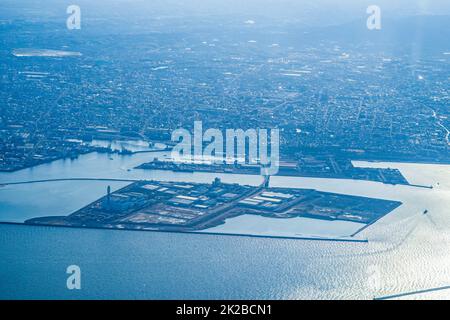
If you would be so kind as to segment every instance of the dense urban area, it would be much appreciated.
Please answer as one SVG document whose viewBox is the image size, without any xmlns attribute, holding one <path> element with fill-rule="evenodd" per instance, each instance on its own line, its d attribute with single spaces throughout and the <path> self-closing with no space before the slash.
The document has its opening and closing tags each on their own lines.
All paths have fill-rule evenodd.
<svg viewBox="0 0 450 320">
<path fill-rule="evenodd" d="M 134 154 L 133 150 L 112 148 L 108 143 L 99 146 L 92 141 L 133 140 L 143 142 L 149 149 L 158 144 L 170 151 L 173 130 L 183 128 L 192 131 L 195 121 L 202 121 L 204 129 L 280 129 L 280 159 L 278 175 L 365 180 L 408 185 L 407 180 L 398 169 L 354 167 L 352 160 L 450 163 L 448 90 L 449 52 L 439 47 L 424 46 L 420 53 L 404 34 L 387 34 L 352 33 L 350 27 L 297 29 L 288 24 L 275 26 L 248 20 L 237 21 L 203 20 L 201 26 L 197 22 L 182 22 L 167 18 L 148 23 L 144 29 L 138 22 L 125 31 L 113 22 L 108 30 L 94 25 L 73 33 L 52 20 L 43 25 L 27 21 L 1 22 L 0 27 L 1 82 L 0 98 L 3 104 L 0 113 L 0 171 L 15 171 L 60 159 L 72 159 L 91 152 Z M 274 189 L 265 184 L 259 187 L 225 184 L 217 179 L 213 184 L 195 184 L 149 181 L 135 182 L 115 192 L 108 191 L 106 195 L 68 216 L 31 218 L 27 223 L 74 226 L 176 231 L 204 230 L 224 223 L 227 218 L 248 214 L 253 214 L 277 218 L 307 217 L 318 219 L 351 221 L 369 225 L 400 205 L 396 202 L 347 196 L 300 189 Z M 158 159 L 136 165 L 135 169 L 192 172 L 259 174 L 259 165 L 248 163 L 178 163 Z M 394 41 L 397 36 L 405 40 L 401 47 Z"/>
<path fill-rule="evenodd" d="M 0 85 L 0 99 L 3 105 L 0 111 L 0 171 L 13 171 L 62 158 L 73 158 L 97 149 L 88 143 L 94 139 L 138 139 L 152 143 L 169 141 L 173 130 L 180 128 L 192 129 L 195 120 L 202 120 L 205 128 L 279 128 L 281 132 L 281 160 L 294 162 L 299 173 L 307 175 L 357 177 L 360 173 L 347 173 L 351 169 L 350 159 L 449 162 L 449 52 L 427 48 L 415 53 L 413 45 L 396 46 L 370 38 L 373 34 L 355 35 L 353 43 L 342 41 L 345 25 L 340 32 L 335 30 L 285 31 L 282 26 L 275 27 L 249 21 L 235 21 L 231 24 L 209 20 L 204 21 L 200 32 L 197 25 L 161 19 L 144 32 L 125 32 L 116 30 L 114 23 L 109 30 L 94 32 L 87 27 L 74 33 L 57 23 L 49 22 L 44 25 L 26 21 L 2 22 L 0 26 Z M 399 174 L 392 173 L 394 183 L 405 183 Z M 28 32 L 17 32 L 18 28 Z"/>
</svg>

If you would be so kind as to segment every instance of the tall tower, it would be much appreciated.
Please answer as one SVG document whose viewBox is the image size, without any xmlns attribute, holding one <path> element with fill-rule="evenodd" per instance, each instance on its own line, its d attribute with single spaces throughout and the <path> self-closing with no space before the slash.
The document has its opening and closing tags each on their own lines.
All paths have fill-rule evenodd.
<svg viewBox="0 0 450 320">
<path fill-rule="evenodd" d="M 265 188 L 269 188 L 270 182 L 270 175 L 266 175 L 265 177 L 264 175 L 264 186 Z"/>
<path fill-rule="evenodd" d="M 108 184 L 107 191 L 107 206 L 109 209 L 110 205 L 111 191 L 111 188 Z"/>
</svg>

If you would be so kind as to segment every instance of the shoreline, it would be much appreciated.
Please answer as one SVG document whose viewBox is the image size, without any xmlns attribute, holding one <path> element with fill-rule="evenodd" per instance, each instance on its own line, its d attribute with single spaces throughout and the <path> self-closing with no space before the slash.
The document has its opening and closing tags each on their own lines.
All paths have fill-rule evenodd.
<svg viewBox="0 0 450 320">
<path fill-rule="evenodd" d="M 26 165 L 16 169 L 0 169 L 0 173 L 12 173 L 27 169 L 33 168 L 39 166 L 62 160 L 76 160 L 80 156 L 97 152 L 104 154 L 117 154 L 125 156 L 132 156 L 136 154 L 149 153 L 167 152 L 171 150 L 168 145 L 166 148 L 162 149 L 135 151 L 126 151 L 110 150 L 108 151 L 99 147 L 94 147 L 94 150 L 77 153 L 76 156 L 68 157 L 63 157 L 63 156 L 50 160 L 41 161 L 35 164 Z M 387 162 L 392 163 L 396 163 L 432 165 L 450 165 L 450 159 L 446 160 L 437 160 L 420 158 L 416 159 L 395 158 L 385 157 L 387 158 L 379 157 L 362 158 L 355 156 L 356 157 L 347 156 L 348 160 L 352 162 L 357 161 L 361 162 L 380 163 Z M 301 175 L 307 177 L 329 178 L 331 177 L 324 177 L 313 175 Z M 291 159 L 287 157 L 279 161 L 287 161 Z M 284 173 L 279 176 L 286 176 Z M 143 165 L 146 163 L 142 163 L 138 167 Z M 365 179 L 356 179 L 360 181 Z M 209 170 L 204 172 L 210 172 Z M 203 171 L 195 170 L 201 172 Z"/>
<path fill-rule="evenodd" d="M 171 150 L 167 148 L 163 149 L 148 150 L 138 151 L 122 151 L 109 149 L 109 150 L 102 149 L 101 147 L 94 147 L 94 149 L 86 152 L 82 152 L 78 153 L 74 156 L 69 157 L 65 156 L 58 157 L 54 159 L 40 161 L 35 164 L 26 165 L 16 169 L 0 169 L 0 173 L 11 173 L 18 172 L 22 170 L 29 169 L 39 166 L 49 164 L 56 161 L 77 160 L 80 156 L 87 155 L 93 153 L 97 153 L 111 155 L 118 154 L 124 156 L 131 156 L 136 154 L 149 153 L 166 152 Z"/>
</svg>

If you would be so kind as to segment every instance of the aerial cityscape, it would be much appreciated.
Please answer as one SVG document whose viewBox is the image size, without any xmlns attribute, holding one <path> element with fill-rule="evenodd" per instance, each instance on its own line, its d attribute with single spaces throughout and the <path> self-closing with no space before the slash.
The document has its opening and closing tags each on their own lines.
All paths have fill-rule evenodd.
<svg viewBox="0 0 450 320">
<path fill-rule="evenodd" d="M 237 1 L 214 0 L 207 5 L 194 0 L 181 4 L 174 1 L 80 1 L 76 4 L 53 0 L 38 4 L 30 0 L 3 0 L 0 23 L 0 232 L 6 236 L 0 241 L 0 249 L 20 269 L 29 272 L 31 264 L 21 265 L 11 241 L 28 243 L 28 236 L 38 239 L 20 247 L 23 256 L 46 261 L 45 251 L 57 253 L 56 242 L 73 248 L 74 256 L 50 263 L 54 269 L 65 263 L 79 265 L 99 281 L 96 264 L 114 260 L 129 263 L 136 292 L 118 282 L 122 295 L 109 295 L 91 287 L 74 298 L 189 299 L 260 299 L 347 298 L 362 299 L 406 297 L 417 298 L 450 298 L 449 212 L 450 198 L 450 6 L 439 0 L 418 2 L 397 11 L 385 0 L 376 5 L 349 0 L 335 12 L 335 20 L 328 19 L 331 7 L 324 11 L 309 0 L 281 0 L 293 9 L 267 1 L 267 8 L 251 1 L 240 10 Z M 8 280 L 19 277 L 7 262 L 0 263 L 0 298 L 72 298 L 73 291 L 32 285 L 24 279 L 16 291 Z M 268 283 L 247 281 L 251 273 L 267 263 L 272 256 L 276 270 L 263 270 Z M 227 260 L 243 265 L 243 286 L 231 279 L 226 289 L 221 281 L 239 272 L 231 262 L 227 270 L 218 262 Z M 282 270 L 298 282 L 275 282 Z M 202 290 L 190 295 L 185 286 L 195 282 Z M 140 269 L 158 271 L 160 275 L 142 276 Z M 333 278 L 330 265 L 336 266 L 340 281 Z M 302 264 L 311 267 L 295 272 L 292 266 Z M 205 268 L 203 276 L 188 272 Z M 223 272 L 219 280 L 208 273 Z M 129 274 L 117 266 L 113 272 Z M 58 280 L 51 278 L 48 287 Z"/>
</svg>

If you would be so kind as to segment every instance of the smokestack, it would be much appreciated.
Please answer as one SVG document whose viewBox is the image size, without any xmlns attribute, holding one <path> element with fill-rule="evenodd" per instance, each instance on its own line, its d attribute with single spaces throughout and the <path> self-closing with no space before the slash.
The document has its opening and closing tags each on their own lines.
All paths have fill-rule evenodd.
<svg viewBox="0 0 450 320">
<path fill-rule="evenodd" d="M 110 207 L 110 202 L 111 192 L 111 188 L 109 185 L 107 188 L 107 206 Z"/>
</svg>

